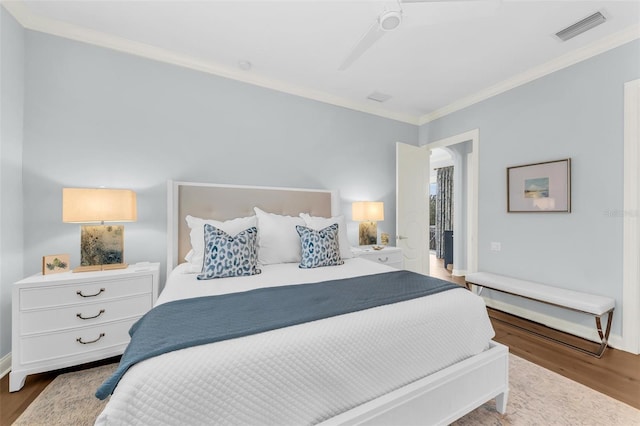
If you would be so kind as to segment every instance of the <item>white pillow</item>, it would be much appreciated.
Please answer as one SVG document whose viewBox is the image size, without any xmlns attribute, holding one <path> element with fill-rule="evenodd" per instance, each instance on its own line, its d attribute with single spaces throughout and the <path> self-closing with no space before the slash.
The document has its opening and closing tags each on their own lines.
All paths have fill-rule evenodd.
<svg viewBox="0 0 640 426">
<path fill-rule="evenodd" d="M 338 239 L 341 259 L 344 259 L 353 257 L 350 244 L 348 240 L 347 231 L 345 220 L 343 215 L 329 218 L 311 216 L 305 213 L 300 213 L 300 217 L 305 221 L 306 226 L 315 230 L 320 230 L 335 223 L 338 223 Z"/>
<path fill-rule="evenodd" d="M 270 264 L 300 262 L 301 260 L 301 244 L 299 236 L 296 230 L 296 225 L 304 226 L 305 224 L 303 219 L 299 217 L 286 216 L 265 212 L 257 207 L 253 207 L 256 213 L 258 233 L 258 258 L 260 263 L 264 265 Z"/>
<path fill-rule="evenodd" d="M 193 270 L 197 269 L 197 273 L 201 271 L 203 265 L 205 244 L 204 243 L 204 225 L 209 224 L 223 231 L 231 236 L 234 236 L 243 231 L 251 227 L 257 226 L 256 216 L 251 216 L 231 219 L 223 222 L 215 220 L 199 218 L 187 215 L 185 219 L 190 229 L 190 238 L 192 250 L 184 257 L 186 261 L 193 265 Z"/>
</svg>

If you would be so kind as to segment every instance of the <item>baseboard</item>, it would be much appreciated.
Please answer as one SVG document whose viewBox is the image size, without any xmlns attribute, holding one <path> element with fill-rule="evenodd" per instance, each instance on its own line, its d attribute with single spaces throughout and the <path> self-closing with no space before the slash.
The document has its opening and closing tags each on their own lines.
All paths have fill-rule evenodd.
<svg viewBox="0 0 640 426">
<path fill-rule="evenodd" d="M 11 353 L 8 353 L 8 354 L 1 358 L 0 361 L 0 378 L 4 377 L 4 376 L 10 372 L 11 368 Z"/>
<path fill-rule="evenodd" d="M 536 322 L 557 330 L 571 334 L 589 340 L 600 343 L 600 339 L 596 329 L 595 325 L 591 328 L 534 311 L 504 302 L 491 299 L 487 297 L 483 296 L 484 301 L 488 307 L 501 311 Z M 609 346 L 621 350 L 626 351 L 623 342 L 622 336 L 611 334 L 609 338 Z"/>
<path fill-rule="evenodd" d="M 466 270 L 457 269 L 453 268 L 455 269 L 452 269 L 452 276 L 458 276 L 456 277 L 465 276 L 466 274 Z"/>
</svg>

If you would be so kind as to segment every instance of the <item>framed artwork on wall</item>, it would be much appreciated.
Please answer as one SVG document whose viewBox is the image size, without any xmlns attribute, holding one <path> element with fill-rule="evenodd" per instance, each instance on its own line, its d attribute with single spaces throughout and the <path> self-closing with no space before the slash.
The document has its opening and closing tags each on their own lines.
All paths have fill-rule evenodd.
<svg viewBox="0 0 640 426">
<path fill-rule="evenodd" d="M 509 167 L 507 169 L 507 212 L 571 212 L 571 158 L 559 160 Z"/>
</svg>

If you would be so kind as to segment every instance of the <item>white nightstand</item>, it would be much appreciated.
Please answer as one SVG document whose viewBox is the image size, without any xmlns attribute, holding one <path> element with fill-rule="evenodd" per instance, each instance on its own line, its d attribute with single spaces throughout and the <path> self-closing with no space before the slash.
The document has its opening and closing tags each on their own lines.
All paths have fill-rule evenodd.
<svg viewBox="0 0 640 426">
<path fill-rule="evenodd" d="M 361 246 L 352 248 L 352 251 L 356 257 L 360 257 L 372 261 L 384 264 L 399 269 L 403 269 L 403 262 L 402 251 L 399 247 L 386 246 L 380 250 L 375 250 L 370 246 Z"/>
<path fill-rule="evenodd" d="M 12 365 L 9 390 L 13 392 L 22 389 L 27 375 L 76 365 L 122 354 L 129 341 L 128 331 L 132 324 L 153 307 L 158 295 L 159 285 L 159 263 L 142 262 L 124 269 L 95 272 L 74 273 L 70 272 L 47 275 L 35 275 L 15 283 L 12 290 Z"/>
</svg>

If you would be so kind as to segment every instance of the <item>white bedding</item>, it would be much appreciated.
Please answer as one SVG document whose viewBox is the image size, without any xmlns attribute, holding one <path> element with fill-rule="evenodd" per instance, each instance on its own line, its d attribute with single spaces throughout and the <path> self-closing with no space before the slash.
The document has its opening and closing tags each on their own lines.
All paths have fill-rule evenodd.
<svg viewBox="0 0 640 426">
<path fill-rule="evenodd" d="M 262 287 L 270 287 L 294 284 L 301 284 L 393 271 L 394 269 L 386 265 L 357 258 L 351 259 L 345 259 L 345 264 L 340 266 L 305 269 L 299 268 L 297 263 L 286 263 L 266 265 L 261 265 L 262 273 L 258 275 L 208 280 L 199 280 L 195 279 L 196 274 L 190 273 L 191 267 L 185 263 L 180 265 L 173 271 L 155 305 L 174 300 L 196 297 L 246 291 Z"/>
<path fill-rule="evenodd" d="M 231 340 L 175 351 L 142 362 L 132 367 L 122 379 L 96 424 L 212 425 L 233 424 L 269 425 L 296 425 L 317 423 L 485 350 L 494 334 L 482 299 L 461 288 L 421 298 Z M 172 273 L 157 303 L 183 298 L 242 291 L 258 287 L 313 282 L 390 271 L 389 267 L 361 259 L 346 259 L 344 265 L 307 270 L 299 269 L 296 264 L 281 264 L 264 266 L 259 276 L 197 281 L 194 274 L 181 273 L 180 266 Z"/>
</svg>

